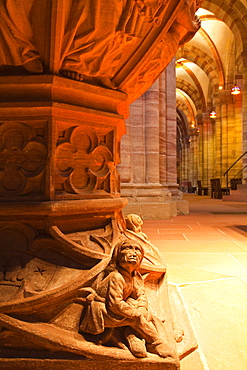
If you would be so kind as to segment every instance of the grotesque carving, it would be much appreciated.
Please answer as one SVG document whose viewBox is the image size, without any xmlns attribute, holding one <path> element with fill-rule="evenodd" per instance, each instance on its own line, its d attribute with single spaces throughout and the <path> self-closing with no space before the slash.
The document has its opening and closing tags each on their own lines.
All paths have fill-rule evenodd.
<svg viewBox="0 0 247 370">
<path fill-rule="evenodd" d="M 130 350 L 135 357 L 147 357 L 146 347 L 142 339 L 145 339 L 148 349 L 162 357 L 176 357 L 175 351 L 159 336 L 159 328 L 163 323 L 149 311 L 147 299 L 145 294 L 143 281 L 141 276 L 138 271 L 144 255 L 143 247 L 136 241 L 126 240 L 117 244 L 114 250 L 112 259 L 108 267 L 113 269 L 99 284 L 95 291 L 85 316 L 80 326 L 82 331 L 94 334 L 99 334 L 103 332 L 105 328 L 111 328 L 124 327 L 124 331 Z"/>
<path fill-rule="evenodd" d="M 148 239 L 146 234 L 143 233 L 141 228 L 143 224 L 143 221 L 139 215 L 133 214 L 128 214 L 125 219 L 126 223 L 126 227 L 127 229 L 132 231 L 138 235 L 146 239 Z"/>
<path fill-rule="evenodd" d="M 148 359 L 153 356 L 178 365 L 178 359 L 193 349 L 188 343 L 188 333 L 184 337 L 181 331 L 179 336 L 176 315 L 171 313 L 166 282 L 164 278 L 166 269 L 155 247 L 140 234 L 123 228 L 119 235 L 113 222 L 104 229 L 65 234 L 55 226 L 47 225 L 47 236 L 40 235 L 38 230 L 19 223 L 0 223 L 1 244 L 0 249 L 1 260 L 0 271 L 0 324 L 1 328 L 0 339 L 0 348 L 20 350 L 29 349 L 35 350 L 42 349 L 74 353 L 92 358 L 104 358 L 131 359 L 139 357 Z M 17 249 L 14 241 L 17 235 L 21 245 Z"/>
<path fill-rule="evenodd" d="M 133 217 L 129 222 L 136 226 L 130 230 L 126 228 L 121 211 L 125 201 L 120 198 L 117 166 L 123 117 L 118 109 L 120 103 L 134 100 L 151 85 L 174 55 L 178 44 L 195 33 L 196 25 L 192 13 L 197 0 L 111 0 L 71 0 L 65 1 L 15 0 L 1 0 L 0 5 L 0 73 L 19 74 L 17 84 L 12 76 L 10 84 L 5 75 L 0 78 L 4 81 L 2 93 L 5 99 L 1 109 L 7 118 L 0 126 L 0 196 L 9 202 L 1 206 L 0 235 L 0 347 L 2 358 L 23 357 L 23 350 L 30 350 L 34 358 L 40 349 L 46 353 L 62 352 L 97 359 L 110 359 L 146 362 L 164 362 L 178 368 L 178 360 L 196 347 L 190 344 L 188 330 L 182 335 L 177 334 L 176 316 L 170 309 L 166 279 L 166 269 L 157 249 L 147 239 Z M 42 63 L 50 76 L 25 76 L 24 93 L 20 88 L 25 72 L 42 73 Z M 52 75 L 57 74 L 87 83 L 80 83 Z M 98 86 L 124 91 L 116 94 Z M 41 119 L 47 120 L 48 131 Z M 36 91 L 36 79 L 41 93 Z M 98 99 L 97 104 L 90 104 L 93 99 Z M 64 96 L 73 92 L 71 99 Z"/>
</svg>

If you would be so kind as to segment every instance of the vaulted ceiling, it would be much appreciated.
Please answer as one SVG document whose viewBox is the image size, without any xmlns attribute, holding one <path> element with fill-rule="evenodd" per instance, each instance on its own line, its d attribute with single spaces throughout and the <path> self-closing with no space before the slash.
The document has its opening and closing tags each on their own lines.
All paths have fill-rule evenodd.
<svg viewBox="0 0 247 370">
<path fill-rule="evenodd" d="M 200 8 L 197 13 L 201 20 L 201 28 L 197 33 L 192 40 L 179 49 L 176 56 L 177 104 L 177 109 L 182 111 L 187 119 L 188 130 L 189 128 L 199 124 L 203 113 L 208 114 L 213 108 L 219 96 L 219 90 L 230 90 L 236 81 L 241 87 L 243 68 L 243 59 L 247 53 L 247 0 L 212 0 L 210 1 L 203 1 Z"/>
</svg>

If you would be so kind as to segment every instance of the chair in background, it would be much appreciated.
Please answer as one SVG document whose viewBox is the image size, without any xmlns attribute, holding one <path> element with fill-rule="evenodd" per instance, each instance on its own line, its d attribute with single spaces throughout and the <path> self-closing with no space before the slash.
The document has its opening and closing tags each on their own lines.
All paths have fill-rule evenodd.
<svg viewBox="0 0 247 370">
<path fill-rule="evenodd" d="M 198 187 L 197 194 L 200 195 L 208 195 L 208 187 L 203 187 L 202 184 L 201 180 L 199 180 L 197 181 Z"/>
</svg>

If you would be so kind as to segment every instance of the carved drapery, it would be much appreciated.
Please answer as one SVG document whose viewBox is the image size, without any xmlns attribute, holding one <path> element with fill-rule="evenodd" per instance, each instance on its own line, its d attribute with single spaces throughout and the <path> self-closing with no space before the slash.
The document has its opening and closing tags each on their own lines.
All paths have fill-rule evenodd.
<svg viewBox="0 0 247 370">
<path fill-rule="evenodd" d="M 17 6 L 13 0 L 1 0 L 0 40 L 1 44 L 0 59 L 0 67 L 6 74 L 6 68 L 10 66 L 22 67 L 31 73 L 40 73 L 44 70 L 49 73 L 61 74 L 66 77 L 80 81 L 122 91 L 128 94 L 129 102 L 134 101 L 151 86 L 171 60 L 179 46 L 190 39 L 200 27 L 200 22 L 194 14 L 199 5 L 200 1 L 192 0 L 136 0 L 112 1 L 110 6 L 107 0 L 80 1 L 70 0 L 56 0 L 51 4 L 46 1 L 41 4 L 39 0 L 20 1 Z M 42 5 L 46 10 L 46 17 L 41 17 Z M 50 38 L 50 48 L 45 46 L 46 38 Z M 40 27 L 44 31 L 40 35 Z M 8 73 L 14 72 L 7 69 Z"/>
<path fill-rule="evenodd" d="M 161 21 L 161 17 L 168 0 L 156 1 L 158 0 L 148 1 L 143 0 L 139 1 L 133 0 L 122 1 L 114 0 L 109 8 L 109 2 L 105 0 L 95 0 L 91 2 L 83 1 L 79 3 L 72 2 L 69 11 L 69 16 L 66 16 L 67 20 L 65 26 L 61 58 L 61 69 L 66 70 L 73 71 L 85 78 L 95 77 L 112 79 L 118 66 L 120 60 L 125 47 L 134 42 L 136 38 L 143 38 L 145 24 L 149 23 L 153 26 L 158 26 Z"/>
<path fill-rule="evenodd" d="M 34 36 L 33 20 L 32 17 L 32 11 L 35 4 L 35 0 L 20 0 L 17 2 L 13 0 L 5 0 L 0 2 L 0 42 L 1 46 L 0 51 L 0 66 L 22 66 L 31 73 L 43 73 L 43 66 L 41 58 L 35 45 Z"/>
</svg>

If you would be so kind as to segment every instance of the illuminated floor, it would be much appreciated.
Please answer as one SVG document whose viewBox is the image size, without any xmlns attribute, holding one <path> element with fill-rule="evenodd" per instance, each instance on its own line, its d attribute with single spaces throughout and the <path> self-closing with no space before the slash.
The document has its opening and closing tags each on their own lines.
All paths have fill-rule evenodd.
<svg viewBox="0 0 247 370">
<path fill-rule="evenodd" d="M 181 361 L 181 370 L 247 370 L 247 203 L 225 202 L 205 196 L 198 196 L 194 194 L 185 194 L 184 198 L 190 202 L 190 215 L 184 216 L 178 216 L 169 220 L 145 220 L 142 231 L 147 234 L 151 242 L 160 249 L 168 268 L 168 282 L 176 285 L 182 296 L 196 336 L 199 346 L 198 350 Z"/>
</svg>

